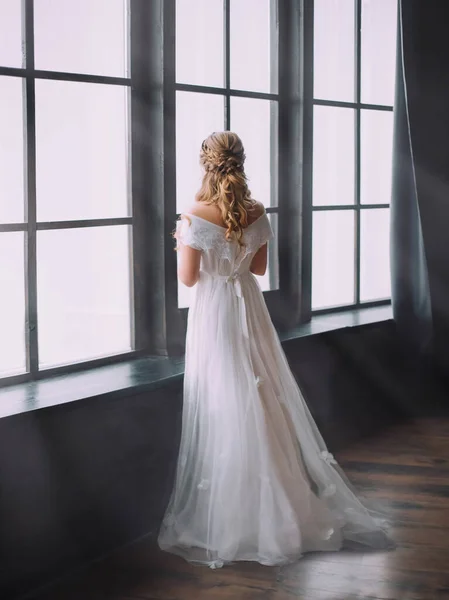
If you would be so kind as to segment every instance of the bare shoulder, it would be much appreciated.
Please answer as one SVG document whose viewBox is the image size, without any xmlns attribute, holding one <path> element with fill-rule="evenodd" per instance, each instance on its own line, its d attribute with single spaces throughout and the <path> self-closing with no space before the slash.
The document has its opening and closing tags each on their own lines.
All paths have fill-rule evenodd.
<svg viewBox="0 0 449 600">
<path fill-rule="evenodd" d="M 183 219 L 189 222 L 191 221 L 188 215 L 192 215 L 204 218 L 208 218 L 204 216 L 204 211 L 202 210 L 203 206 L 202 206 L 198 203 L 194 203 L 187 209 L 183 211 L 180 215 L 180 219 Z"/>
<path fill-rule="evenodd" d="M 204 209 L 208 207 L 206 205 L 196 202 L 192 204 L 191 204 L 188 210 L 185 211 L 186 214 L 190 214 L 198 216 L 202 216 L 205 212 Z"/>
<path fill-rule="evenodd" d="M 265 206 L 259 201 L 255 201 L 255 208 L 254 206 L 255 213 L 258 216 L 260 216 L 265 213 Z"/>
<path fill-rule="evenodd" d="M 219 210 L 216 206 L 197 202 L 196 202 L 191 205 L 189 209 L 186 213 L 199 217 L 203 219 L 219 225 L 222 223 L 221 214 Z"/>
<path fill-rule="evenodd" d="M 190 215 L 194 215 L 203 219 L 210 219 L 211 216 L 215 216 L 217 209 L 209 204 L 204 204 L 201 202 L 195 202 L 190 205 L 189 209 L 184 212 Z"/>
<path fill-rule="evenodd" d="M 265 208 L 263 204 L 261 202 L 257 201 L 253 201 L 253 206 L 248 213 L 249 218 L 250 222 L 253 222 L 265 213 Z"/>
</svg>

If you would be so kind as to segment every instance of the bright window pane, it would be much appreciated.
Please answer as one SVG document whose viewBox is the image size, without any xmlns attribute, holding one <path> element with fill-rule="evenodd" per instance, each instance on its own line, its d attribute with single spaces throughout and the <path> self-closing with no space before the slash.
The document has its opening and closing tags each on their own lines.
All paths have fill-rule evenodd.
<svg viewBox="0 0 449 600">
<path fill-rule="evenodd" d="M 26 370 L 25 337 L 25 323 L 26 319 L 25 308 L 24 244 L 24 232 L 0 233 L 0 281 L 1 299 L 0 322 L 0 376 L 5 376 L 18 374 Z"/>
<path fill-rule="evenodd" d="M 314 98 L 338 101 L 355 101 L 355 4 L 354 0 L 314 0 Z"/>
<path fill-rule="evenodd" d="M 23 62 L 22 47 L 22 2 L 19 0 L 0 0 L 0 66 L 15 67 L 21 67 Z"/>
<path fill-rule="evenodd" d="M 24 144 L 23 111 L 23 79 L 14 77 L 0 77 L 0 223 L 24 222 Z"/>
<path fill-rule="evenodd" d="M 360 298 L 362 302 L 389 298 L 391 294 L 390 267 L 390 209 L 369 209 L 361 211 L 361 247 Z"/>
<path fill-rule="evenodd" d="M 127 76 L 128 55 L 128 0 L 34 0 L 35 38 L 35 63 L 37 69 L 111 76 Z"/>
<path fill-rule="evenodd" d="M 231 129 L 241 137 L 246 153 L 245 169 L 248 179 L 248 183 L 253 198 L 261 202 L 267 207 L 277 204 L 276 180 L 277 166 L 277 129 L 278 125 L 277 110 L 277 103 L 265 100 L 232 97 L 231 102 Z"/>
<path fill-rule="evenodd" d="M 39 231 L 37 242 L 39 350 L 40 364 L 43 368 L 88 360 L 131 350 L 129 226 L 113 226 L 75 229 Z"/>
<path fill-rule="evenodd" d="M 224 87 L 224 5 L 223 0 L 176 0 L 176 79 L 178 83 L 205 85 L 215 87 Z"/>
<path fill-rule="evenodd" d="M 176 131 L 177 211 L 182 212 L 190 208 L 200 187 L 202 174 L 199 162 L 202 141 L 214 131 L 222 131 L 224 126 L 224 97 L 215 95 L 184 92 L 177 92 L 176 113 Z"/>
<path fill-rule="evenodd" d="M 393 112 L 362 110 L 361 115 L 361 202 L 367 204 L 389 204 L 391 199 L 392 173 L 393 129 Z"/>
<path fill-rule="evenodd" d="M 42 80 L 36 80 L 37 214 L 40 221 L 122 217 L 129 215 L 128 194 L 128 156 L 127 105 L 128 89 L 119 86 Z"/>
<path fill-rule="evenodd" d="M 319 309 L 344 305 L 352 304 L 355 298 L 354 283 L 354 250 L 355 230 L 354 211 L 350 210 L 338 211 L 315 211 L 313 217 L 312 304 L 312 309 Z"/>
<path fill-rule="evenodd" d="M 361 66 L 362 70 L 361 85 L 361 98 L 364 103 L 394 105 L 395 70 L 396 66 L 397 8 L 397 0 L 362 0 L 361 54 Z"/>
<path fill-rule="evenodd" d="M 351 109 L 322 106 L 314 106 L 313 169 L 313 205 L 345 205 L 354 203 L 355 151 L 354 145 L 355 133 L 355 111 Z"/>
<path fill-rule="evenodd" d="M 277 93 L 277 0 L 231 0 L 230 11 L 230 70 L 231 88 L 244 90 Z"/>
</svg>

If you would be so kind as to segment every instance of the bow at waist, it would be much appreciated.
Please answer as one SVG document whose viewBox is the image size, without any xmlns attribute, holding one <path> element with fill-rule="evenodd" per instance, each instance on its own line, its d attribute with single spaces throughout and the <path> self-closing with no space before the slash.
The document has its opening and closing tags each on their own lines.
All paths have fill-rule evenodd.
<svg viewBox="0 0 449 600">
<path fill-rule="evenodd" d="M 249 270 L 242 272 L 235 272 L 229 275 L 218 275 L 207 273 L 207 276 L 213 279 L 224 282 L 229 285 L 232 285 L 239 302 L 240 319 L 243 335 L 247 338 L 249 338 L 245 299 L 244 298 L 242 289 L 241 280 L 252 276 L 252 274 Z"/>
<path fill-rule="evenodd" d="M 236 288 L 236 292 L 239 289 L 241 293 L 241 279 L 247 278 L 251 275 L 250 271 L 246 271 L 241 273 L 235 272 L 229 275 L 209 275 L 214 279 L 228 283 L 233 283 Z"/>
</svg>

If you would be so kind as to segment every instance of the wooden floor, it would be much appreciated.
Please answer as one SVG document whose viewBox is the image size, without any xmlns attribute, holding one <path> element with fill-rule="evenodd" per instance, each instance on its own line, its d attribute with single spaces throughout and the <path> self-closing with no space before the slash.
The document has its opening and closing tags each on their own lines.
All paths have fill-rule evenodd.
<svg viewBox="0 0 449 600">
<path fill-rule="evenodd" d="M 342 552 L 308 554 L 296 564 L 281 568 L 267 567 L 250 563 L 241 563 L 214 571 L 205 567 L 193 567 L 181 559 L 156 550 L 153 541 L 143 541 L 120 551 L 37 598 L 41 600 L 222 600 L 294 600 L 353 600 L 357 599 L 426 600 L 449 599 L 449 418 L 420 419 L 395 426 L 374 439 L 366 440 L 335 454 L 347 474 L 363 495 L 384 500 L 391 518 L 390 534 L 399 546 L 394 551 L 357 553 Z"/>
</svg>

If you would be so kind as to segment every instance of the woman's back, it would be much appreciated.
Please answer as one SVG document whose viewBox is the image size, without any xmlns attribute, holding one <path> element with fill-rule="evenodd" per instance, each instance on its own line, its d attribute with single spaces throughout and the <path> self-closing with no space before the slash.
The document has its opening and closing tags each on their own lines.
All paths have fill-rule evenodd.
<svg viewBox="0 0 449 600">
<path fill-rule="evenodd" d="M 252 259 L 259 249 L 273 236 L 268 218 L 262 205 L 257 204 L 249 216 L 247 226 L 243 228 L 242 236 L 240 243 L 231 235 L 227 240 L 227 228 L 221 224 L 218 211 L 210 210 L 200 210 L 195 207 L 190 212 L 184 213 L 180 223 L 178 233 L 184 244 L 201 251 L 201 271 L 213 275 L 228 276 L 238 273 L 249 272 Z"/>
<path fill-rule="evenodd" d="M 209 221 L 214 224 L 226 229 L 226 224 L 223 220 L 221 212 L 215 204 L 207 204 L 199 202 L 195 202 L 193 206 L 189 209 L 188 214 L 196 216 Z M 250 225 L 262 215 L 265 211 L 263 204 L 253 200 L 253 205 L 247 212 L 247 222 L 246 226 Z"/>
</svg>

